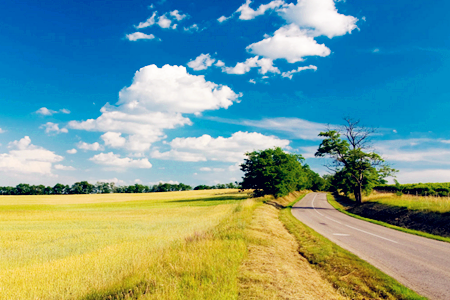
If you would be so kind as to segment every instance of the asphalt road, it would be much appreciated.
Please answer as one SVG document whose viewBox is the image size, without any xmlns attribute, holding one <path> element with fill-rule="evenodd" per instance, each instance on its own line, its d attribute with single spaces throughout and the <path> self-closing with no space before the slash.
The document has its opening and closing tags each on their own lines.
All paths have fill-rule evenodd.
<svg viewBox="0 0 450 300">
<path fill-rule="evenodd" d="M 450 243 L 441 242 L 405 233 L 350 217 L 334 209 L 327 201 L 325 193 L 310 193 L 292 207 L 292 214 L 302 222 L 330 240 L 355 254 L 416 292 L 431 299 L 450 300 Z"/>
</svg>

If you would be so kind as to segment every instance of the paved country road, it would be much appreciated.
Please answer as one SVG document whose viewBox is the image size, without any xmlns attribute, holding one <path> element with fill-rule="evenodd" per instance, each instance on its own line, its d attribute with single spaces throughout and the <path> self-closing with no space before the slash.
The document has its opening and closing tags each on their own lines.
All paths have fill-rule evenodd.
<svg viewBox="0 0 450 300">
<path fill-rule="evenodd" d="M 441 242 L 405 233 L 350 217 L 334 209 L 327 201 L 325 193 L 310 193 L 292 207 L 292 214 L 302 222 L 330 240 L 355 254 L 418 293 L 431 299 L 450 300 L 450 243 Z"/>
</svg>

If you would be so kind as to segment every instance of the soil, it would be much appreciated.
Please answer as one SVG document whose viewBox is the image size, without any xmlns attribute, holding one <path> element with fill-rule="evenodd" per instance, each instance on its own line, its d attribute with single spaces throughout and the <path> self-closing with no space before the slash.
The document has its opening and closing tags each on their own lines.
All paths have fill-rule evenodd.
<svg viewBox="0 0 450 300">
<path fill-rule="evenodd" d="M 391 206 L 383 204 L 371 202 L 364 203 L 360 205 L 355 205 L 353 201 L 350 201 L 342 197 L 336 197 L 336 200 L 343 205 L 348 212 L 367 218 L 377 220 L 397 226 L 420 231 L 445 237 L 450 237 L 450 213 L 440 213 L 423 211 L 409 210 L 403 207 Z"/>
</svg>

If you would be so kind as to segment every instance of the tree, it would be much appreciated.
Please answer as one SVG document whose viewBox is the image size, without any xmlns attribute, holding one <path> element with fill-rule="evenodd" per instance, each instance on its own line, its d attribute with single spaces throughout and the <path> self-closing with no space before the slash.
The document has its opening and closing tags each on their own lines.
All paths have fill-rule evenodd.
<svg viewBox="0 0 450 300">
<path fill-rule="evenodd" d="M 373 186 L 383 182 L 386 177 L 393 175 L 397 171 L 389 167 L 389 166 L 380 155 L 372 151 L 369 144 L 371 136 L 375 133 L 375 129 L 363 127 L 359 125 L 360 121 L 347 118 L 345 118 L 346 124 L 340 128 L 327 130 L 318 135 L 324 138 L 315 155 L 317 157 L 329 157 L 333 161 L 327 165 L 328 169 L 335 172 L 333 179 L 333 183 L 346 194 L 353 192 L 355 199 L 358 204 L 362 204 L 362 195 L 363 191 L 370 192 Z"/>
<path fill-rule="evenodd" d="M 241 165 L 241 170 L 245 173 L 241 185 L 242 189 L 254 189 L 254 196 L 260 196 L 270 194 L 276 197 L 284 196 L 293 191 L 304 189 L 309 187 L 309 183 L 307 167 L 302 165 L 304 159 L 301 155 L 285 153 L 280 147 L 246 153 L 247 157 Z"/>
</svg>

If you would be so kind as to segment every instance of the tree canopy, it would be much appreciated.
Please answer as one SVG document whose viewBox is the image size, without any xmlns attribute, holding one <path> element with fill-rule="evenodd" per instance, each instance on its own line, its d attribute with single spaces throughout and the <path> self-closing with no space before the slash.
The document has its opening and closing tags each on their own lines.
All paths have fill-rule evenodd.
<svg viewBox="0 0 450 300">
<path fill-rule="evenodd" d="M 326 166 L 334 172 L 332 185 L 346 194 L 353 193 L 357 202 L 361 204 L 363 191 L 370 192 L 373 187 L 381 183 L 386 183 L 385 178 L 392 175 L 397 171 L 389 167 L 389 166 L 380 155 L 371 150 L 369 143 L 371 135 L 375 132 L 373 129 L 364 127 L 359 125 L 359 121 L 355 121 L 349 118 L 345 118 L 346 123 L 343 127 L 336 129 L 330 129 L 318 135 L 324 138 L 315 155 L 317 157 L 328 157 L 332 159 L 331 163 Z"/>
<path fill-rule="evenodd" d="M 261 196 L 270 194 L 276 197 L 284 196 L 294 191 L 312 187 L 314 178 L 320 186 L 321 179 L 319 175 L 310 170 L 309 166 L 303 165 L 304 159 L 301 155 L 285 153 L 280 147 L 276 148 L 250 152 L 246 153 L 247 157 L 241 165 L 241 170 L 245 173 L 241 185 L 243 189 L 254 189 L 254 196 Z"/>
</svg>

